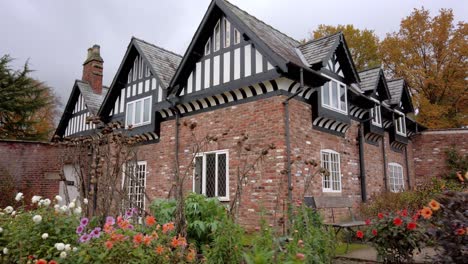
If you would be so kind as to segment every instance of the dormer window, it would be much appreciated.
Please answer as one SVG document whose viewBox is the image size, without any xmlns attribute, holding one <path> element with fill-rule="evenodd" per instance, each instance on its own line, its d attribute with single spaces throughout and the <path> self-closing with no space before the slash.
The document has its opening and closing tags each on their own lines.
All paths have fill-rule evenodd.
<svg viewBox="0 0 468 264">
<path fill-rule="evenodd" d="M 405 117 L 404 115 L 396 119 L 395 120 L 396 133 L 402 136 L 406 136 L 406 130 Z"/>
<path fill-rule="evenodd" d="M 376 126 L 382 127 L 381 109 L 381 107 L 380 105 L 376 105 L 375 107 L 371 109 L 372 120 L 372 124 Z"/>
<path fill-rule="evenodd" d="M 214 32 L 214 52 L 218 51 L 220 49 L 221 41 L 221 31 L 220 22 L 219 20 L 215 27 Z"/>
<path fill-rule="evenodd" d="M 207 55 L 211 54 L 210 53 L 211 45 L 210 46 L 211 42 L 211 38 L 209 38 L 205 46 L 205 50 L 204 54 Z"/>
<path fill-rule="evenodd" d="M 347 114 L 347 103 L 346 86 L 345 84 L 333 79 L 332 79 L 322 87 L 322 106 L 331 110 Z"/>
<path fill-rule="evenodd" d="M 236 29 L 234 29 L 234 44 L 239 44 L 241 40 L 241 36 L 240 32 Z"/>
<path fill-rule="evenodd" d="M 224 47 L 226 48 L 230 46 L 230 28 L 231 26 L 229 21 L 225 18 L 224 19 Z"/>
</svg>

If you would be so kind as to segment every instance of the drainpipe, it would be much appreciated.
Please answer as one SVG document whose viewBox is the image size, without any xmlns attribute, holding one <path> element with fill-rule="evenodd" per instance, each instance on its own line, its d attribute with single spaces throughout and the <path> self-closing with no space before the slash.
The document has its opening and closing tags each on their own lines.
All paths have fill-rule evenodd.
<svg viewBox="0 0 468 264">
<path fill-rule="evenodd" d="M 406 166 L 407 180 L 408 190 L 412 189 L 411 188 L 410 181 L 410 177 L 409 164 L 408 157 L 407 146 L 405 146 L 405 154 Z"/>
<path fill-rule="evenodd" d="M 178 98 L 176 97 L 172 97 L 166 99 L 171 105 L 175 113 L 175 144 L 174 148 L 175 154 L 174 160 L 175 166 L 175 174 L 177 182 L 178 183 L 180 175 L 179 174 L 179 157 L 178 159 L 179 153 L 179 136 L 180 130 L 179 132 L 180 120 L 180 112 L 178 108 L 177 109 L 178 102 Z M 176 188 L 174 196 L 176 199 L 179 191 L 178 188 Z M 171 100 L 174 99 L 174 101 Z M 178 187 L 181 188 L 183 187 Z"/>
<path fill-rule="evenodd" d="M 365 165 L 364 154 L 364 140 L 363 129 L 363 125 L 364 121 L 359 124 L 359 133 L 358 137 L 359 145 L 359 157 L 360 163 L 359 161 L 360 166 L 361 190 L 361 194 L 362 202 L 366 202 L 367 200 L 366 179 Z"/>
<path fill-rule="evenodd" d="M 287 207 L 288 213 L 288 233 L 292 224 L 292 218 L 291 220 L 292 212 L 292 192 L 293 188 L 292 186 L 291 163 L 291 148 L 290 139 L 289 116 L 289 101 L 303 91 L 304 87 L 303 74 L 303 68 L 300 68 L 300 87 L 297 92 L 287 98 L 283 103 L 285 110 L 284 120 L 285 122 L 285 132 L 286 150 L 287 162 L 286 167 L 288 179 L 288 209 Z"/>
<path fill-rule="evenodd" d="M 384 179 L 384 183 L 385 191 L 389 190 L 388 189 L 387 184 L 387 164 L 385 150 L 386 152 L 385 145 L 385 131 L 383 136 L 381 146 L 382 144 L 382 151 L 383 165 Z"/>
</svg>

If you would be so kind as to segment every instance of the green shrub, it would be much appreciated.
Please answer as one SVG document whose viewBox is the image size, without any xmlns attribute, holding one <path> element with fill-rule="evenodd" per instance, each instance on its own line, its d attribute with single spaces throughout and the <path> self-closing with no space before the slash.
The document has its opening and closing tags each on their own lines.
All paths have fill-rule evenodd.
<svg viewBox="0 0 468 264">
<path fill-rule="evenodd" d="M 244 232 L 242 228 L 237 224 L 233 222 L 230 218 L 226 218 L 219 223 L 219 228 L 216 229 L 213 234 L 213 240 L 206 252 L 207 264 L 234 264 L 241 263 L 242 257 L 243 248 L 242 244 Z"/>
</svg>

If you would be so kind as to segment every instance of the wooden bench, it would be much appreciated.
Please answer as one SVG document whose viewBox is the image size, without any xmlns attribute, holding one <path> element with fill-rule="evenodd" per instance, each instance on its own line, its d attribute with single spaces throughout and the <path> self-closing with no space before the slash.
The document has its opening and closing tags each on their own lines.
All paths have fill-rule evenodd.
<svg viewBox="0 0 468 264">
<path fill-rule="evenodd" d="M 353 203 L 353 199 L 346 197 L 324 196 L 319 197 L 304 197 L 304 203 L 308 206 L 315 209 L 330 209 L 332 214 L 332 222 L 325 222 L 324 225 L 331 227 L 335 230 L 335 235 L 338 235 L 339 232 L 344 229 L 354 233 L 353 227 L 354 228 L 366 225 L 365 221 L 357 220 L 352 211 Z M 335 215 L 334 210 L 338 208 L 347 208 L 349 212 L 351 220 L 342 222 L 335 222 Z M 351 236 L 347 236 L 347 243 L 346 252 L 348 252 L 350 241 Z"/>
</svg>

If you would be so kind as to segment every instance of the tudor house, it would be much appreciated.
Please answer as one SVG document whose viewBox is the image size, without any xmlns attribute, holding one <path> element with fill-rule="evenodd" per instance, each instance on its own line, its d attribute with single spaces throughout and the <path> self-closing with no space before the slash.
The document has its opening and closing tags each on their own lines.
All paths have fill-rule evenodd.
<svg viewBox="0 0 468 264">
<path fill-rule="evenodd" d="M 360 72 L 356 70 L 344 36 L 340 33 L 302 43 L 280 32 L 225 0 L 212 0 L 184 55 L 179 55 L 133 37 L 109 89 L 102 87 L 102 62 L 97 45 L 91 48 L 84 64 L 83 79 L 75 83 L 56 133 L 60 137 L 75 137 L 96 133 L 95 127 L 85 122 L 87 116 L 97 115 L 106 121 L 118 121 L 133 129 L 128 133 L 143 135 L 147 141 L 139 146 L 138 181 L 131 183 L 146 190 L 150 197 L 167 197 L 173 182 L 175 149 L 177 143 L 181 171 L 187 168 L 193 154 L 193 135 L 189 128 L 175 123 L 196 123 L 195 136 L 215 135 L 217 139 L 196 155 L 193 177 L 186 184 L 187 191 L 193 191 L 228 202 L 233 198 L 237 185 L 236 171 L 244 160 L 238 154 L 238 141 L 247 135 L 249 146 L 260 148 L 272 144 L 276 146 L 249 176 L 242 195 L 240 222 L 253 227 L 258 222 L 258 212 L 264 210 L 271 214 L 285 215 L 284 209 L 288 202 L 313 197 L 334 207 L 354 205 L 384 191 L 397 192 L 414 186 L 412 136 L 422 128 L 408 115 L 414 112 L 408 87 L 403 79 L 388 80 L 381 68 L 370 69 Z M 312 159 L 318 161 L 329 173 L 312 178 L 311 190 L 304 190 L 306 179 L 312 169 L 302 161 Z M 141 194 L 133 192 L 130 195 L 142 206 L 148 206 Z"/>
</svg>

